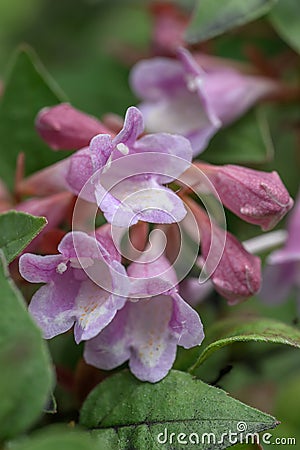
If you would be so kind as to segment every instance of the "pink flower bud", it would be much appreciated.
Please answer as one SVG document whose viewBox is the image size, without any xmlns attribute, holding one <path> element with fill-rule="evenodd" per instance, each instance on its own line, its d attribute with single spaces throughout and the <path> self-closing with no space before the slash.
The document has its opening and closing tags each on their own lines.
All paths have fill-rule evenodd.
<svg viewBox="0 0 300 450">
<path fill-rule="evenodd" d="M 293 206 L 293 201 L 281 180 L 277 172 L 265 172 L 234 165 L 215 166 L 206 164 L 198 163 L 197 165 L 208 177 L 215 187 L 223 204 L 239 217 L 247 222 L 258 225 L 264 230 L 268 230 L 273 228 Z"/>
<path fill-rule="evenodd" d="M 53 150 L 58 150 L 63 149 L 67 150 L 72 149 L 79 149 L 89 145 L 90 140 L 97 134 L 111 134 L 110 130 L 103 125 L 99 120 L 80 111 L 65 103 L 63 103 L 56 106 L 42 109 L 37 116 L 35 124 L 37 131 L 44 141 L 46 141 Z"/>
<path fill-rule="evenodd" d="M 261 283 L 261 263 L 260 258 L 247 252 L 240 242 L 230 233 L 220 228 L 213 222 L 211 222 L 206 214 L 199 205 L 189 198 L 184 199 L 194 215 L 200 230 L 201 244 L 201 251 L 202 257 L 206 264 L 206 270 L 217 292 L 227 299 L 229 304 L 232 305 L 242 301 L 255 294 L 259 291 Z M 225 243 L 222 255 L 219 259 L 219 246 Z M 211 249 L 212 238 L 212 234 L 214 243 Z M 207 257 L 210 252 L 210 258 Z"/>
<path fill-rule="evenodd" d="M 68 185 L 66 181 L 66 177 L 69 169 L 71 157 L 68 157 L 52 165 L 46 167 L 19 181 L 17 185 L 17 191 L 18 195 L 23 196 L 47 196 L 68 190 Z"/>
</svg>

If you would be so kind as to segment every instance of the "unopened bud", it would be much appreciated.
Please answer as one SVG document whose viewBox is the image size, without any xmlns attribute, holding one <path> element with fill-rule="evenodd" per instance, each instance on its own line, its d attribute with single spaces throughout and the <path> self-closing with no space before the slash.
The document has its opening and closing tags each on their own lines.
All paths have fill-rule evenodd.
<svg viewBox="0 0 300 450">
<path fill-rule="evenodd" d="M 42 109 L 37 116 L 35 124 L 37 131 L 44 141 L 54 150 L 58 150 L 62 149 L 66 150 L 79 149 L 89 145 L 91 139 L 98 134 L 111 134 L 111 131 L 95 118 L 80 111 L 65 103 L 63 103 L 56 106 Z"/>
<path fill-rule="evenodd" d="M 293 201 L 281 180 L 277 172 L 265 172 L 234 165 L 214 166 L 212 165 L 199 163 L 197 165 L 208 177 L 215 187 L 223 204 L 239 217 L 247 222 L 258 225 L 264 230 L 268 230 L 273 228 L 293 206 Z"/>
<path fill-rule="evenodd" d="M 241 243 L 230 233 L 222 229 L 212 222 L 198 204 L 190 199 L 185 199 L 193 214 L 199 227 L 201 240 L 201 254 L 204 261 L 206 270 L 217 292 L 227 299 L 228 303 L 232 305 L 247 299 L 259 291 L 261 284 L 261 263 L 260 258 L 247 252 Z M 220 245 L 224 245 L 223 251 L 220 257 Z"/>
</svg>

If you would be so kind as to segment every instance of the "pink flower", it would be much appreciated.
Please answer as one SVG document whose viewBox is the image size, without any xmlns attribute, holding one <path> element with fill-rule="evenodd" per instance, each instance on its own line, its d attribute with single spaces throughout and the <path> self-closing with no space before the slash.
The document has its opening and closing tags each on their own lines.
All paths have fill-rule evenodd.
<svg viewBox="0 0 300 450">
<path fill-rule="evenodd" d="M 223 204 L 238 216 L 247 222 L 258 225 L 264 230 L 268 230 L 274 227 L 293 206 L 293 201 L 281 180 L 277 172 L 265 172 L 234 165 L 216 166 L 203 163 L 198 163 L 197 165 L 205 174 L 214 185 Z"/>
<path fill-rule="evenodd" d="M 135 376 L 143 381 L 156 382 L 165 377 L 172 366 L 176 356 L 177 345 L 189 348 L 201 344 L 204 337 L 203 328 L 199 316 L 180 296 L 177 291 L 177 279 L 174 271 L 165 257 L 161 256 L 157 260 L 147 263 L 147 259 L 142 259 L 130 265 L 128 271 L 131 281 L 131 292 L 124 308 L 118 312 L 113 321 L 96 337 L 88 341 L 85 346 L 84 357 L 87 363 L 106 370 L 113 369 L 128 360 L 130 369 Z"/>
<path fill-rule="evenodd" d="M 110 323 L 117 311 L 124 306 L 128 292 L 128 285 L 126 272 L 120 262 L 120 258 L 113 247 L 111 239 L 105 228 L 98 230 L 96 239 L 82 232 L 77 231 L 66 234 L 61 241 L 58 247 L 59 254 L 45 256 L 41 256 L 27 253 L 20 257 L 19 269 L 22 276 L 31 283 L 46 283 L 34 294 L 28 309 L 42 330 L 45 338 L 49 339 L 70 329 L 75 322 L 74 336 L 77 343 L 83 340 L 91 339 Z M 87 274 L 87 270 L 96 272 L 104 284 L 99 285 L 90 279 Z M 108 286 L 108 290 L 101 286 Z"/>
<path fill-rule="evenodd" d="M 197 203 L 190 199 L 185 199 L 193 214 L 199 227 L 201 243 L 201 254 L 205 264 L 205 269 L 216 290 L 229 301 L 227 302 L 232 305 L 251 297 L 259 291 L 261 283 L 261 263 L 259 258 L 247 252 L 240 242 L 230 233 L 218 227 L 215 223 L 211 222 L 206 214 Z M 223 251 L 219 251 L 223 248 Z"/>
<path fill-rule="evenodd" d="M 71 156 L 66 179 L 73 192 L 92 202 L 96 202 L 107 220 L 117 226 L 126 226 L 135 224 L 140 220 L 156 223 L 172 223 L 182 220 L 187 213 L 180 198 L 170 189 L 162 185 L 172 181 L 190 166 L 192 155 L 192 151 L 189 141 L 181 136 L 161 133 L 139 137 L 143 131 L 143 118 L 139 110 L 131 106 L 127 111 L 123 128 L 114 138 L 106 134 L 102 134 L 93 138 L 90 144 L 90 150 L 84 149 Z M 85 189 L 81 192 L 84 185 Z"/>
<path fill-rule="evenodd" d="M 272 80 L 262 77 L 243 74 L 230 67 L 210 64 L 210 68 L 205 72 L 186 49 L 179 49 L 177 60 L 159 57 L 138 62 L 133 69 L 131 75 L 131 85 L 136 94 L 144 101 L 139 107 L 144 115 L 147 129 L 151 132 L 166 132 L 182 134 L 189 139 L 192 145 L 194 156 L 203 151 L 211 138 L 221 127 L 229 124 L 238 118 L 259 100 L 278 90 L 278 84 Z"/>
<path fill-rule="evenodd" d="M 35 125 L 37 131 L 44 141 L 46 141 L 53 150 L 68 149 L 79 149 L 89 145 L 90 140 L 96 135 L 102 133 L 111 133 L 99 120 L 80 111 L 65 103 L 63 103 L 56 106 L 42 109 L 37 116 Z"/>
</svg>

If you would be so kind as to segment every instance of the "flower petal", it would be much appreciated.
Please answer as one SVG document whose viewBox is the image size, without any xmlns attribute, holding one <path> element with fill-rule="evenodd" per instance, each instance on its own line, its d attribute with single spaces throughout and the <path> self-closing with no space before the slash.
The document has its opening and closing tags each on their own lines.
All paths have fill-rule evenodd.
<svg viewBox="0 0 300 450">
<path fill-rule="evenodd" d="M 182 201 L 172 190 L 161 186 L 156 182 L 155 177 L 146 176 L 134 177 L 125 179 L 115 186 L 105 196 L 105 191 L 100 188 L 96 188 L 96 195 L 98 206 L 103 212 L 105 216 L 113 225 L 120 226 L 127 226 L 135 224 L 140 220 L 156 223 L 172 223 L 181 221 L 186 216 L 186 211 Z"/>
<path fill-rule="evenodd" d="M 96 136 L 92 139 L 89 147 L 91 159 L 93 164 L 93 171 L 97 170 L 102 169 L 105 165 L 114 148 L 114 146 L 110 135 L 102 134 Z"/>
<path fill-rule="evenodd" d="M 84 340 L 88 340 L 94 337 L 110 323 L 114 317 L 118 309 L 121 309 L 124 305 L 126 301 L 126 297 L 116 297 L 103 289 L 90 280 L 87 280 L 82 282 L 76 299 L 75 306 L 77 320 L 75 326 L 74 332 L 75 340 L 78 343 Z"/>
<path fill-rule="evenodd" d="M 100 368 L 109 369 L 113 368 L 130 358 L 129 366 L 132 372 L 140 379 L 144 381 L 156 382 L 163 378 L 169 371 L 175 359 L 177 343 L 176 338 L 172 336 L 169 331 L 168 324 L 172 315 L 172 300 L 170 297 L 162 296 L 134 303 L 128 302 L 124 308 L 117 315 L 113 322 L 94 339 L 87 343 L 85 349 L 85 357 L 87 362 L 95 365 Z"/>
<path fill-rule="evenodd" d="M 65 332 L 71 328 L 75 320 L 74 307 L 74 302 L 80 286 L 80 282 L 75 279 L 73 275 L 73 271 L 69 269 L 67 272 L 56 277 L 55 282 L 41 287 L 33 296 L 29 306 L 29 311 L 32 315 L 40 328 L 43 330 L 43 334 L 46 339 L 49 339 L 57 335 Z"/>
<path fill-rule="evenodd" d="M 148 60 L 144 60 L 137 63 L 132 70 L 130 76 L 130 83 L 134 91 L 140 98 L 151 101 L 159 100 L 163 96 L 172 96 L 175 91 L 184 87 L 183 75 L 183 71 L 180 63 L 170 58 L 155 58 Z"/>
<path fill-rule="evenodd" d="M 128 274 L 130 277 L 130 285 L 131 283 L 130 296 L 133 298 L 140 298 L 158 295 L 171 290 L 176 291 L 177 283 L 178 283 L 175 271 L 165 256 L 156 257 L 156 254 L 150 250 L 143 253 L 141 257 L 135 262 L 131 263 L 128 269 Z"/>
<path fill-rule="evenodd" d="M 144 128 L 144 124 L 143 117 L 140 111 L 135 107 L 128 107 L 125 117 L 124 124 L 123 128 L 113 140 L 113 144 L 116 146 L 121 143 L 127 146 L 131 146 L 135 142 L 139 135 L 143 132 Z"/>
<path fill-rule="evenodd" d="M 51 282 L 57 273 L 57 268 L 60 263 L 64 262 L 65 258 L 61 255 L 53 255 L 43 256 L 27 253 L 20 257 L 19 264 L 19 271 L 23 278 L 30 282 L 35 283 L 47 283 Z"/>
<path fill-rule="evenodd" d="M 160 133 L 146 135 L 137 141 L 134 147 L 135 151 L 139 153 L 147 152 L 148 154 L 145 160 L 145 165 L 146 167 L 150 166 L 147 170 L 156 174 L 156 180 L 161 184 L 170 182 L 176 178 L 189 168 L 192 158 L 192 149 L 189 140 L 182 136 L 176 134 Z M 151 167 L 149 153 L 153 154 L 153 167 Z"/>
<path fill-rule="evenodd" d="M 86 148 L 76 152 L 76 153 L 70 157 L 68 169 L 66 176 L 66 181 L 70 189 L 77 195 L 80 193 L 80 197 L 88 201 L 95 202 L 94 189 L 91 181 L 94 171 L 90 152 L 88 148 Z M 90 186 L 87 187 L 86 184 L 89 180 Z M 83 187 L 85 189 L 82 191 Z"/>
<path fill-rule="evenodd" d="M 179 336 L 178 345 L 180 345 L 187 349 L 195 346 L 200 345 L 204 338 L 204 333 L 202 324 L 199 316 L 197 312 L 181 298 L 179 294 L 172 294 L 173 302 L 173 313 L 171 321 L 169 326 L 175 334 L 177 336 Z"/>
<path fill-rule="evenodd" d="M 110 370 L 122 364 L 130 358 L 130 334 L 126 333 L 127 320 L 128 316 L 128 304 L 116 314 L 116 315 L 112 322 L 96 337 L 86 342 L 84 352 L 84 358 L 87 363 L 101 369 Z"/>
<path fill-rule="evenodd" d="M 102 247 L 107 253 L 107 255 L 103 254 L 104 257 L 108 256 L 110 260 L 114 260 L 120 262 L 121 262 L 121 256 L 116 247 L 114 243 L 113 237 L 112 235 L 111 224 L 105 224 L 95 230 L 95 237 Z"/>
<path fill-rule="evenodd" d="M 58 247 L 58 251 L 63 254 L 65 258 L 88 258 L 97 259 L 101 258 L 100 245 L 95 238 L 92 237 L 83 232 L 79 231 L 74 231 L 66 234 L 61 241 Z"/>
<path fill-rule="evenodd" d="M 157 382 L 165 376 L 171 368 L 176 356 L 177 340 L 171 332 L 170 334 L 169 323 L 170 319 L 171 321 L 173 302 L 170 296 L 160 296 L 142 301 L 131 305 L 128 323 L 132 333 L 132 351 L 129 364 L 131 370 L 136 377 L 143 381 Z"/>
</svg>

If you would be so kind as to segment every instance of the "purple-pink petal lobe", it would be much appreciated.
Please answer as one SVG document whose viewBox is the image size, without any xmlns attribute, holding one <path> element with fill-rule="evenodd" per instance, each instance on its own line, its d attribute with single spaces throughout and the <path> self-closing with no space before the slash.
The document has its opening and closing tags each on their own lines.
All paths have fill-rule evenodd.
<svg viewBox="0 0 300 450">
<path fill-rule="evenodd" d="M 100 228 L 96 234 L 102 238 L 98 241 L 85 233 L 77 231 L 66 234 L 58 246 L 59 254 L 46 256 L 26 254 L 20 258 L 20 273 L 27 280 L 35 283 L 46 282 L 34 295 L 29 306 L 29 310 L 42 330 L 45 338 L 49 339 L 68 330 L 75 324 L 74 333 L 76 342 L 93 338 L 110 323 L 119 309 L 123 308 L 129 292 L 129 281 L 125 269 L 120 262 L 119 254 L 113 246 L 112 239 L 107 229 L 103 232 Z"/>
</svg>

